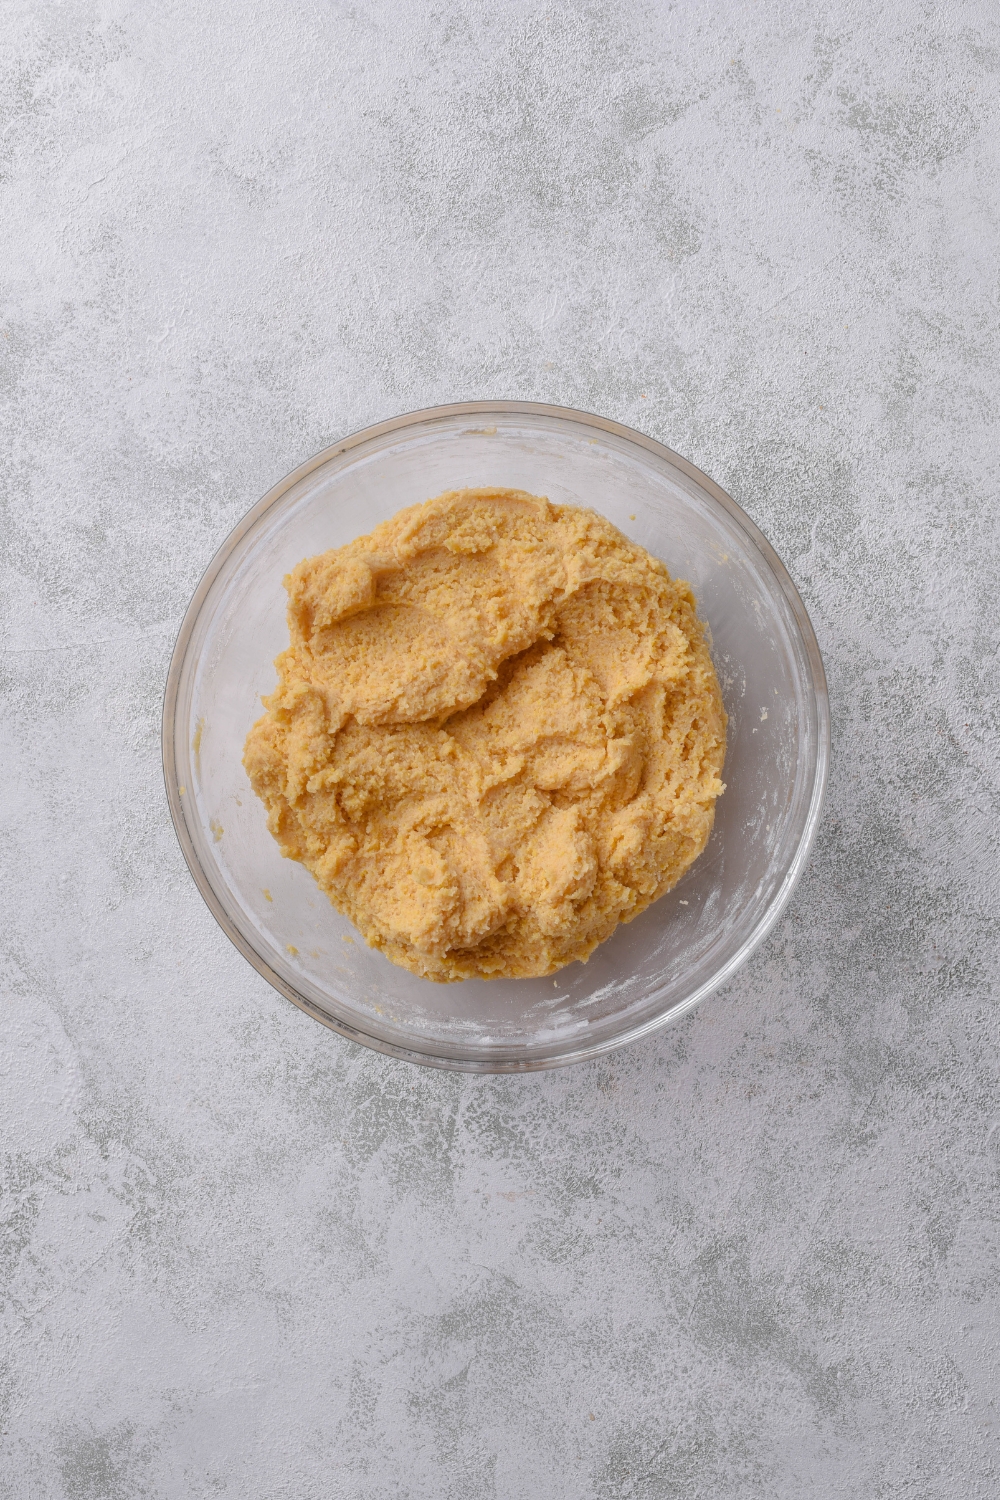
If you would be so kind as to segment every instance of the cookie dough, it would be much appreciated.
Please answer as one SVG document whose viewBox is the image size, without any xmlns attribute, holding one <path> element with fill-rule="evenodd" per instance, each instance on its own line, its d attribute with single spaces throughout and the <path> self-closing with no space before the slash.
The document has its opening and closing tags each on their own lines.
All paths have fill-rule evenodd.
<svg viewBox="0 0 1000 1500">
<path fill-rule="evenodd" d="M 702 851 L 711 831 L 724 757 L 726 716 L 691 589 L 597 514 L 516 490 L 481 488 L 450 492 L 404 511 L 348 545 L 305 560 L 286 577 L 290 647 L 275 661 L 280 680 L 246 742 L 244 764 L 283 854 L 305 864 L 334 905 L 395 963 L 438 981 L 547 975 L 579 959 L 672 887 Z"/>
</svg>

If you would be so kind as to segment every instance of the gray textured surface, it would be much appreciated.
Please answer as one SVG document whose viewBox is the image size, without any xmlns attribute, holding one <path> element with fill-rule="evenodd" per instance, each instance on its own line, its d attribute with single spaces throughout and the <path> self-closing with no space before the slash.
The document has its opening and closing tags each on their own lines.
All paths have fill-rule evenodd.
<svg viewBox="0 0 1000 1500">
<path fill-rule="evenodd" d="M 578 5 L 162 4 L 25 1 L 4 7 L 2 172 L 3 608 L 2 1082 L 3 1186 L 0 1496 L 7 1500 L 383 1497 L 985 1497 L 1000 1494 L 997 929 L 997 238 L 1000 35 L 993 4 Z M 662 438 L 724 483 L 777 544 L 802 590 L 826 654 L 834 707 L 835 771 L 816 858 L 779 930 L 727 990 L 653 1042 L 565 1073 L 484 1081 L 416 1070 L 347 1045 L 275 996 L 221 937 L 183 867 L 163 802 L 158 745 L 160 692 L 175 631 L 203 565 L 236 520 L 278 476 L 339 435 L 406 408 L 499 394 L 600 410 Z"/>
</svg>

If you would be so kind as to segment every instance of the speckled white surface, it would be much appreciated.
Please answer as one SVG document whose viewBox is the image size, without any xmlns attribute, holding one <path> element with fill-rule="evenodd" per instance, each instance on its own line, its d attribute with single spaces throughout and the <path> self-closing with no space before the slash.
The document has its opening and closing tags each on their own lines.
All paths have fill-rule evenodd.
<svg viewBox="0 0 1000 1500">
<path fill-rule="evenodd" d="M 981 3 L 618 5 L 164 3 L 17 0 L 6 7 L 2 63 L 3 711 L 2 1305 L 0 1495 L 9 1500 L 637 1497 L 994 1497 L 999 1491 L 1000 1116 L 997 1011 L 997 288 L 1000 31 L 994 6 Z M 477 1079 L 417 1070 L 342 1042 L 269 990 L 219 933 L 184 868 L 166 812 L 159 763 L 159 698 L 175 632 L 201 570 L 232 525 L 274 480 L 335 437 L 404 409 L 487 395 L 543 399 L 596 410 L 659 436 L 722 482 L 771 536 L 804 594 L 826 656 L 834 709 L 834 773 L 817 855 L 778 931 L 732 984 L 671 1031 L 600 1064 L 524 1078 Z"/>
</svg>

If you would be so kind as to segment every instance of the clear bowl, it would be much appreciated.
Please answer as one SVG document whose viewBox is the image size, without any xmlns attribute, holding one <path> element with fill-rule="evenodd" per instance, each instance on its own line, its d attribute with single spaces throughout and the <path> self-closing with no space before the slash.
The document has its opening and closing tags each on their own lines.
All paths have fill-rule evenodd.
<svg viewBox="0 0 1000 1500">
<path fill-rule="evenodd" d="M 819 819 L 829 758 L 829 707 L 821 657 L 806 611 L 783 565 L 755 525 L 717 485 L 668 448 L 613 421 L 563 408 L 523 402 L 472 402 L 440 407 L 380 423 L 327 449 L 287 476 L 244 517 L 213 559 L 186 612 L 169 669 L 163 715 L 163 760 L 168 801 L 181 848 L 200 891 L 224 931 L 254 967 L 289 1000 L 346 1037 L 409 1061 L 478 1072 L 532 1071 L 593 1057 L 641 1038 L 680 1016 L 729 978 L 773 927 L 805 865 Z M 709 845 L 677 887 L 599 947 L 586 964 L 574 963 L 553 978 L 435 984 L 394 966 L 333 909 L 302 865 L 282 858 L 241 765 L 244 740 L 276 678 L 272 662 L 287 643 L 283 576 L 302 558 L 348 542 L 401 509 L 449 489 L 480 484 L 515 487 L 597 510 L 692 585 L 709 634 L 729 718 L 725 783 Z"/>
</svg>

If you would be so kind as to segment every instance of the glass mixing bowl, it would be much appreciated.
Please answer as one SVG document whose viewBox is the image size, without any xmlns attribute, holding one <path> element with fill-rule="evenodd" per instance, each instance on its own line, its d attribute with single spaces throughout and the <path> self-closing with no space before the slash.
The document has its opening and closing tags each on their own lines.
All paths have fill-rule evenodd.
<svg viewBox="0 0 1000 1500">
<path fill-rule="evenodd" d="M 593 1057 L 638 1039 L 680 1016 L 730 977 L 776 923 L 806 862 L 819 819 L 829 757 L 829 710 L 822 660 L 806 611 L 786 570 L 756 526 L 716 484 L 662 444 L 612 421 L 560 407 L 518 402 L 474 402 L 436 408 L 381 423 L 326 449 L 280 482 L 241 521 L 213 559 L 185 615 L 169 670 L 163 716 L 164 773 L 171 814 L 190 871 L 217 921 L 244 956 L 282 995 L 346 1037 L 409 1061 L 480 1072 L 534 1070 Z M 483 485 L 515 487 L 598 511 L 691 584 L 709 635 L 729 719 L 724 792 L 708 847 L 677 886 L 599 947 L 590 958 L 547 978 L 435 984 L 394 966 L 333 909 L 302 865 L 282 858 L 240 762 L 245 738 L 276 678 L 272 661 L 288 642 L 282 578 L 300 559 L 346 543 L 401 509 L 449 489 Z"/>
</svg>

